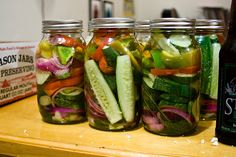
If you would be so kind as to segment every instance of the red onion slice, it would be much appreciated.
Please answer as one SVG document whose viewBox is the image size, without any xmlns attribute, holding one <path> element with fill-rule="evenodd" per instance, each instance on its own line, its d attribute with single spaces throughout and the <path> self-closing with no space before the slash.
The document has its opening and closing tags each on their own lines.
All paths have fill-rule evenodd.
<svg viewBox="0 0 236 157">
<path fill-rule="evenodd" d="M 161 108 L 161 112 L 164 112 L 162 113 L 167 112 L 168 112 L 176 114 L 184 119 L 191 124 L 192 124 L 193 120 L 193 117 L 187 113 L 175 107 L 169 107 L 171 106 L 167 107 L 163 107 Z"/>
</svg>

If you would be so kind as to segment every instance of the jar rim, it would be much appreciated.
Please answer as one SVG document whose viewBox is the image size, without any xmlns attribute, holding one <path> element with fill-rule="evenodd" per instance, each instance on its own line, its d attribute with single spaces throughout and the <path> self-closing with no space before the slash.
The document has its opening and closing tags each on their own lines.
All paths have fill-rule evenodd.
<svg viewBox="0 0 236 157">
<path fill-rule="evenodd" d="M 43 28 L 42 26 L 42 28 L 43 32 L 52 31 L 60 30 L 64 30 L 64 31 L 68 30 L 76 32 L 81 31 L 82 27 L 83 27 L 83 23 L 82 20 L 76 20 L 70 19 L 72 20 L 43 20 L 42 23 Z"/>
<path fill-rule="evenodd" d="M 117 17 L 113 17 L 111 18 L 95 18 L 91 20 L 91 27 L 92 29 L 103 28 L 134 28 L 134 21 L 135 23 L 134 19 L 130 18 L 123 18 Z"/>
<path fill-rule="evenodd" d="M 152 21 L 148 20 L 137 20 L 139 21 L 135 21 L 135 30 L 150 30 L 150 22 Z"/>
<path fill-rule="evenodd" d="M 200 30 L 217 30 L 221 31 L 219 30 L 223 31 L 225 28 L 224 21 L 219 19 L 196 19 L 195 27 L 197 31 Z"/>
<path fill-rule="evenodd" d="M 194 28 L 194 21 L 193 19 L 183 18 L 161 18 L 152 20 L 151 21 L 150 25 L 151 29 L 183 29 L 190 30 Z"/>
</svg>

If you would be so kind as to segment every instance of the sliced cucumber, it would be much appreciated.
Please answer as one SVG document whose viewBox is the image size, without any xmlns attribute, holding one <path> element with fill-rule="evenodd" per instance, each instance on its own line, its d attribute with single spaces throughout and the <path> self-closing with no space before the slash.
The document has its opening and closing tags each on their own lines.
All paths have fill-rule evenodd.
<svg viewBox="0 0 236 157">
<path fill-rule="evenodd" d="M 143 77 L 143 80 L 148 87 L 153 89 L 153 86 L 154 82 L 151 78 L 147 77 Z"/>
<path fill-rule="evenodd" d="M 116 76 L 114 75 L 112 75 L 108 74 L 110 75 L 103 74 L 103 76 L 110 88 L 115 94 L 117 90 L 116 80 Z"/>
<path fill-rule="evenodd" d="M 166 51 L 170 53 L 175 56 L 179 56 L 180 55 L 179 50 L 172 45 L 168 39 L 163 36 L 163 37 L 158 40 L 158 43 L 161 48 Z"/>
<path fill-rule="evenodd" d="M 173 94 L 175 93 L 171 94 L 167 93 L 164 93 L 160 95 L 160 98 L 167 101 L 175 103 L 184 103 L 185 104 L 189 102 L 189 99 L 184 97 L 180 97 L 180 96 Z"/>
<path fill-rule="evenodd" d="M 59 93 L 60 95 L 66 99 L 71 100 L 77 100 L 83 92 L 83 89 L 78 87 L 67 87 Z"/>
<path fill-rule="evenodd" d="M 109 121 L 113 124 L 121 120 L 122 119 L 122 115 L 117 102 L 112 92 L 99 69 L 96 64 L 94 60 L 89 60 L 85 62 L 85 70 L 89 81 L 91 85 L 97 99 L 102 108 L 106 115 Z"/>
<path fill-rule="evenodd" d="M 187 35 L 171 35 L 169 38 L 171 43 L 177 46 L 181 47 L 185 47 L 185 48 L 190 46 L 192 42 L 192 39 Z"/>
<path fill-rule="evenodd" d="M 36 72 L 36 74 L 37 84 L 41 85 L 45 83 L 51 75 L 51 72 L 47 71 L 43 71 L 38 69 Z"/>
<path fill-rule="evenodd" d="M 196 98 L 197 94 L 197 91 L 193 88 L 188 85 L 178 83 L 168 79 L 157 77 L 156 78 L 154 82 L 153 87 L 154 89 L 169 93 L 170 93 L 170 94 L 174 92 L 176 95 L 185 97 L 190 98 Z"/>
<path fill-rule="evenodd" d="M 43 106 L 47 106 L 51 104 L 52 102 L 51 97 L 47 96 L 49 95 L 43 95 L 45 96 L 41 96 L 39 99 L 39 104 Z"/>
<path fill-rule="evenodd" d="M 111 47 L 109 46 L 104 46 L 102 50 L 103 50 L 103 51 L 104 56 L 105 54 L 106 60 L 109 66 L 113 67 L 115 70 L 116 66 L 116 60 L 117 58 L 120 54 Z"/>
<path fill-rule="evenodd" d="M 134 80 L 132 71 L 132 67 L 131 63 L 130 58 L 128 55 L 124 55 L 122 56 L 118 56 L 117 59 L 116 75 L 117 79 L 116 80 L 117 84 L 117 88 L 119 101 L 123 115 L 125 119 L 127 122 L 131 122 L 134 120 L 135 112 L 135 99 L 134 84 Z"/>
<path fill-rule="evenodd" d="M 200 45 L 202 51 L 202 55 L 201 60 L 202 58 L 201 77 L 201 93 L 208 95 L 210 95 L 211 83 L 210 83 L 212 75 L 212 63 L 213 57 L 212 59 L 213 52 L 210 37 L 208 36 L 203 36 L 205 37 L 201 37 L 197 38 L 198 41 Z"/>
<path fill-rule="evenodd" d="M 213 50 L 213 57 L 212 66 L 212 70 L 211 85 L 210 94 L 209 96 L 214 99 L 217 99 L 218 89 L 218 77 L 219 73 L 218 75 L 219 67 L 219 52 L 221 48 L 221 45 L 218 43 L 214 43 L 212 44 Z"/>
<path fill-rule="evenodd" d="M 179 83 L 188 84 L 192 82 L 196 81 L 199 76 L 199 74 L 176 74 L 172 76 L 171 75 L 171 80 L 175 81 Z"/>
<path fill-rule="evenodd" d="M 58 93 L 54 98 L 53 100 L 55 104 L 59 107 L 71 108 L 78 109 L 84 109 L 84 96 L 83 89 L 79 87 L 66 87 L 59 91 Z"/>
</svg>

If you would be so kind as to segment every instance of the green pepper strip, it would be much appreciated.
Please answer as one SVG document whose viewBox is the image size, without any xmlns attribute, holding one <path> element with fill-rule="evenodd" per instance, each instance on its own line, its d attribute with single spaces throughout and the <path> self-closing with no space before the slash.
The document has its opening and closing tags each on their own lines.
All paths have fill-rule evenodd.
<svg viewBox="0 0 236 157">
<path fill-rule="evenodd" d="M 127 48 L 123 46 L 121 42 L 117 40 L 113 41 L 110 45 L 112 48 L 119 52 L 123 54 L 125 54 L 129 55 L 130 58 L 132 63 L 133 63 L 134 67 L 139 71 L 141 71 L 141 67 L 138 63 L 134 56 L 133 55 Z"/>
</svg>

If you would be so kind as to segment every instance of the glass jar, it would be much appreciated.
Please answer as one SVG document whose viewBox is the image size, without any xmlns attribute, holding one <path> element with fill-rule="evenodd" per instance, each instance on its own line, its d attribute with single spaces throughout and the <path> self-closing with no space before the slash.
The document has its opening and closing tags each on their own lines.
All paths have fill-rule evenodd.
<svg viewBox="0 0 236 157">
<path fill-rule="evenodd" d="M 139 92 L 141 87 L 141 56 L 139 47 L 134 37 L 134 20 L 127 18 L 98 18 L 92 19 L 93 27 L 93 37 L 87 46 L 85 57 L 85 96 L 87 104 L 87 116 L 90 126 L 102 130 L 115 130 L 130 129 L 134 127 L 139 123 L 140 115 L 140 96 Z"/>
<path fill-rule="evenodd" d="M 183 18 L 164 18 L 160 19 L 152 20 L 150 25 L 151 29 L 151 38 L 142 53 L 142 69 L 143 73 L 142 94 L 142 104 L 143 108 L 142 115 L 142 119 L 145 129 L 156 134 L 170 136 L 178 136 L 188 134 L 194 130 L 199 120 L 200 109 L 199 108 L 199 92 L 200 82 L 199 80 L 201 64 L 201 53 L 197 43 L 194 37 L 194 21 Z"/>
<path fill-rule="evenodd" d="M 141 47 L 142 50 L 146 45 L 149 40 L 151 35 L 150 28 L 150 20 L 143 20 L 141 21 L 136 21 L 135 24 L 135 37 L 136 39 L 139 43 Z"/>
<path fill-rule="evenodd" d="M 59 124 L 66 124 L 77 123 L 82 121 L 86 119 L 85 107 L 84 102 L 83 82 L 84 74 L 83 76 L 84 68 L 84 55 L 85 43 L 83 38 L 81 34 L 82 32 L 82 21 L 70 20 L 63 21 L 43 21 L 43 37 L 39 44 L 37 53 L 36 54 L 36 65 L 37 73 L 36 71 L 37 83 L 37 96 L 39 109 L 44 122 Z"/>
<path fill-rule="evenodd" d="M 201 48 L 202 54 L 202 63 L 201 67 L 202 71 L 201 76 L 201 89 L 200 94 L 201 92 L 200 103 L 200 114 L 201 112 L 200 118 L 203 120 L 214 120 L 216 117 L 217 104 L 218 86 L 218 82 L 219 60 L 219 52 L 224 41 L 224 24 L 222 20 L 204 19 L 197 19 L 196 22 L 196 35 L 195 37 Z"/>
</svg>

